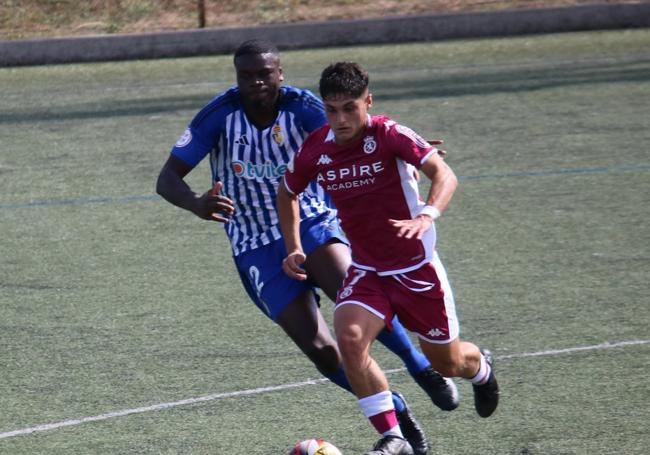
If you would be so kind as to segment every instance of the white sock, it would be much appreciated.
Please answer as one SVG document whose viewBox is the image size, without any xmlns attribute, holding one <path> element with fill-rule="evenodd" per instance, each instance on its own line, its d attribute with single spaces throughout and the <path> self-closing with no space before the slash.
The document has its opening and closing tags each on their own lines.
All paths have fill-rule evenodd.
<svg viewBox="0 0 650 455">
<path fill-rule="evenodd" d="M 364 414 L 379 433 L 385 436 L 390 435 L 401 437 L 403 436 L 397 420 L 392 399 L 392 393 L 389 391 L 384 391 L 358 400 L 359 406 Z"/>
<path fill-rule="evenodd" d="M 484 356 L 481 352 L 480 360 L 480 364 L 479 371 L 473 378 L 469 379 L 471 383 L 480 385 L 486 383 L 490 375 L 491 371 L 491 367 L 486 361 Z"/>
</svg>

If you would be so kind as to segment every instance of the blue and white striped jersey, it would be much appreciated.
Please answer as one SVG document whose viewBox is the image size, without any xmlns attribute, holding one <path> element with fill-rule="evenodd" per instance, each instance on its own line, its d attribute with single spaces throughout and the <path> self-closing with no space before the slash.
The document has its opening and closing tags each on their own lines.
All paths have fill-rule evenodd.
<svg viewBox="0 0 650 455">
<path fill-rule="evenodd" d="M 236 212 L 225 226 L 235 256 L 252 249 L 260 247 L 282 237 L 275 205 L 278 185 L 290 160 L 298 150 L 308 134 L 326 123 L 323 104 L 312 92 L 285 85 L 281 90 L 281 99 L 278 116 L 271 126 L 261 130 L 248 121 L 242 105 L 239 89 L 234 87 L 217 96 L 198 113 L 170 152 L 194 168 L 209 153 L 213 182 L 223 181 L 223 194 L 234 201 Z M 313 217 L 331 210 L 329 203 L 319 186 L 313 182 L 309 189 L 300 195 L 301 218 Z"/>
</svg>

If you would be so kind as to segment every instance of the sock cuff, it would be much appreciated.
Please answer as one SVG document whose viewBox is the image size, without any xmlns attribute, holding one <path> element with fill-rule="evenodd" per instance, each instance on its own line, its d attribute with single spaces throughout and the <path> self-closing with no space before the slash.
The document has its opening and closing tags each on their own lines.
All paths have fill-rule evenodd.
<svg viewBox="0 0 650 455">
<path fill-rule="evenodd" d="M 491 372 L 490 365 L 486 361 L 484 356 L 481 352 L 480 359 L 480 365 L 478 373 L 472 378 L 469 380 L 474 384 L 481 384 L 485 383 L 488 379 Z"/>
<path fill-rule="evenodd" d="M 359 407 L 360 407 L 366 418 L 388 411 L 393 410 L 394 408 L 392 397 L 392 393 L 389 391 L 384 391 L 379 393 L 362 398 L 358 400 Z"/>
</svg>

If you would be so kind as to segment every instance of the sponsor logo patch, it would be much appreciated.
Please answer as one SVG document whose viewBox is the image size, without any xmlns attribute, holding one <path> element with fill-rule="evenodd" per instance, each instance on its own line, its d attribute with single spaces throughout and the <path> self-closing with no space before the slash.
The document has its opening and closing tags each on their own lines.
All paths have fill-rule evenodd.
<svg viewBox="0 0 650 455">
<path fill-rule="evenodd" d="M 184 132 L 179 138 L 176 143 L 175 146 L 180 148 L 184 147 L 190 143 L 192 139 L 192 134 L 188 127 Z"/>
<path fill-rule="evenodd" d="M 284 164 L 280 165 L 276 165 L 272 162 L 256 163 L 233 160 L 231 164 L 231 167 L 236 176 L 251 179 L 276 179 L 283 176 L 288 166 Z"/>
</svg>

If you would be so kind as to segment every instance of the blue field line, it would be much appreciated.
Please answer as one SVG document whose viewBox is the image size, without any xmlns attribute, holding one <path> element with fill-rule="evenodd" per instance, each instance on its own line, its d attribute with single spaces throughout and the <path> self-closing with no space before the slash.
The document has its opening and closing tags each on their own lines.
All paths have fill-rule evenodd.
<svg viewBox="0 0 650 455">
<path fill-rule="evenodd" d="M 484 174 L 465 176 L 459 176 L 459 180 L 469 182 L 492 179 L 553 176 L 565 175 L 567 176 L 576 175 L 599 174 L 622 172 L 646 172 L 650 169 L 650 165 L 641 164 L 639 165 L 626 165 L 607 167 L 581 168 L 514 172 L 491 174 Z M 121 204 L 140 201 L 151 201 L 160 199 L 160 196 L 153 194 L 149 195 L 96 198 L 82 198 L 76 199 L 54 200 L 35 201 L 20 203 L 0 203 L 0 209 L 15 209 L 58 206 L 73 205 L 102 204 Z"/>
</svg>

